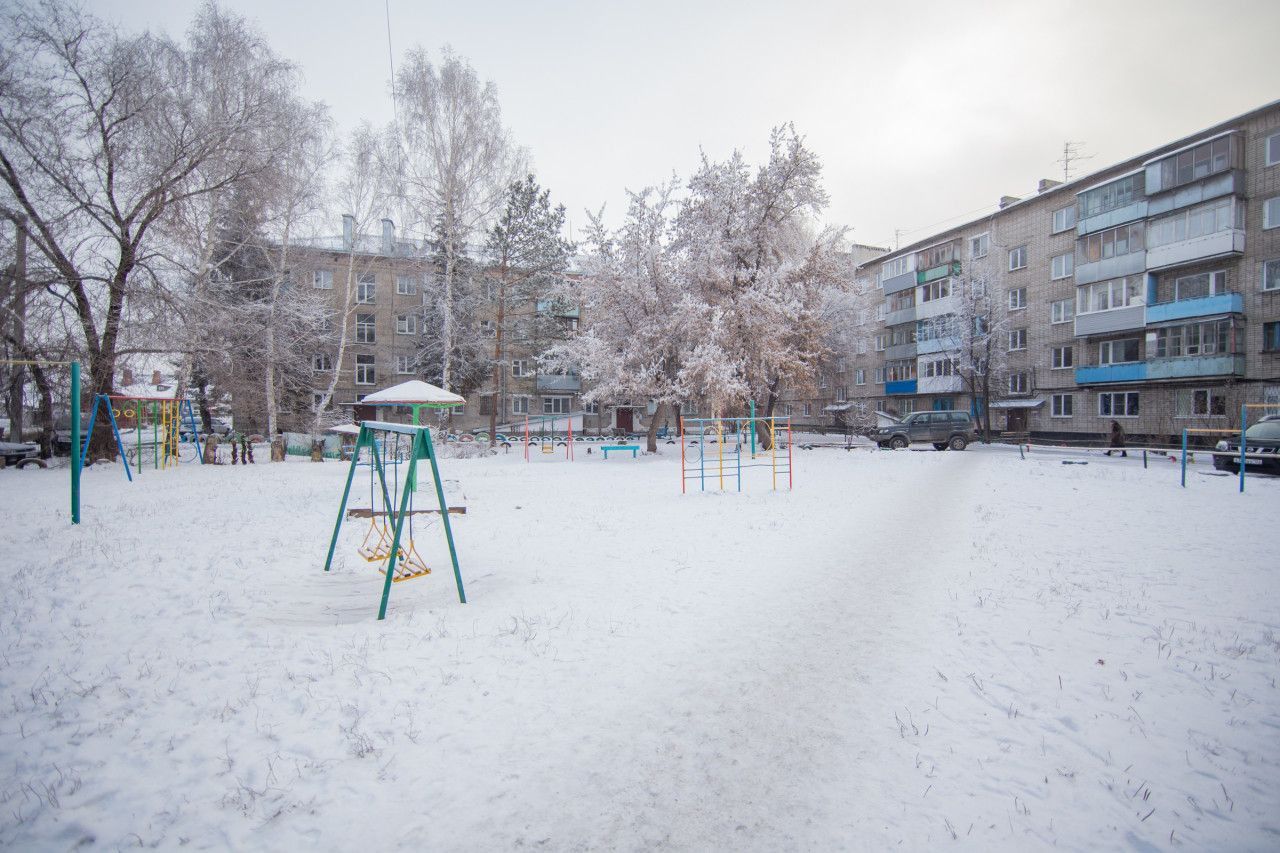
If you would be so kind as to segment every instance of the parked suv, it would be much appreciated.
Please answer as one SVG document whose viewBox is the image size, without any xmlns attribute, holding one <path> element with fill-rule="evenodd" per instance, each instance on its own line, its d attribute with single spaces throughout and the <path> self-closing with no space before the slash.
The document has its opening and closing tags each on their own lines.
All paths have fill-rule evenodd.
<svg viewBox="0 0 1280 853">
<path fill-rule="evenodd" d="M 976 439 L 974 423 L 968 412 L 948 410 L 920 412 L 909 415 L 899 423 L 888 427 L 877 428 L 870 437 L 882 448 L 902 449 L 914 442 L 927 442 L 932 444 L 936 450 L 964 450 L 970 442 Z"/>
<path fill-rule="evenodd" d="M 1246 470 L 1255 470 L 1269 473 L 1280 474 L 1280 413 L 1266 416 L 1245 431 L 1246 454 L 1260 454 L 1245 459 Z M 1231 439 L 1218 442 L 1215 449 L 1221 452 L 1230 452 L 1230 456 L 1214 455 L 1213 462 L 1215 469 L 1239 473 L 1239 458 L 1240 444 L 1238 435 Z"/>
</svg>

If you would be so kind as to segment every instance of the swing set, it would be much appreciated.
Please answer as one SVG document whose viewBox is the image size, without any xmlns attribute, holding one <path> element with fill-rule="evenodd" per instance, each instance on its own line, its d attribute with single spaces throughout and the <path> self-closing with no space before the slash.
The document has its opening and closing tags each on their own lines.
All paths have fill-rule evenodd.
<svg viewBox="0 0 1280 853">
<path fill-rule="evenodd" d="M 142 472 L 144 451 L 150 451 L 154 469 L 159 470 L 177 466 L 180 460 L 181 435 L 185 426 L 195 448 L 195 457 L 204 465 L 203 455 L 199 452 L 200 436 L 191 401 L 174 397 L 149 397 L 97 394 L 94 399 L 85 439 L 79 449 L 79 466 L 84 467 L 90 438 L 100 409 L 104 412 L 104 418 L 110 423 L 116 446 L 128 480 L 132 482 L 134 476 L 128 459 L 133 458 L 137 472 Z M 122 436 L 127 433 L 131 424 L 134 432 L 133 448 L 128 448 Z M 150 436 L 144 439 L 144 418 L 148 420 Z M 120 421 L 125 422 L 125 434 L 120 430 Z"/>
<path fill-rule="evenodd" d="M 464 509 L 447 507 L 429 427 L 366 420 L 360 427 L 324 569 L 330 571 L 341 526 L 345 517 L 368 517 L 369 525 L 357 550 L 361 557 L 371 564 L 378 565 L 385 578 L 377 619 L 385 619 L 392 584 L 431 574 L 431 569 L 416 549 L 414 519 L 418 515 L 438 515 L 445 534 L 460 602 L 466 602 L 449 515 Z M 362 450 L 367 450 L 370 458 L 369 473 L 370 508 L 346 508 Z M 429 461 L 439 508 L 414 509 L 414 494 L 419 460 Z M 389 486 L 384 451 L 396 459 L 407 459 L 407 469 L 402 483 L 398 465 L 392 465 L 391 482 Z"/>
<path fill-rule="evenodd" d="M 574 457 L 573 415 L 566 417 L 566 433 L 560 437 L 556 435 L 557 416 L 534 418 L 535 432 L 531 432 L 530 418 L 526 414 L 524 429 L 524 457 L 526 462 L 530 461 L 530 446 L 536 442 L 541 453 L 545 455 L 554 454 L 556 443 L 563 443 L 565 450 L 565 458 L 572 461 Z M 551 424 L 548 431 L 548 420 Z"/>
</svg>

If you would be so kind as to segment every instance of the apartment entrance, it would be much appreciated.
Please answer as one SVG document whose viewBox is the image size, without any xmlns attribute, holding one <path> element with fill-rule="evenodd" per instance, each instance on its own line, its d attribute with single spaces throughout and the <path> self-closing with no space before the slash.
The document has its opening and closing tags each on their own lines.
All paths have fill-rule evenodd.
<svg viewBox="0 0 1280 853">
<path fill-rule="evenodd" d="M 1027 432 L 1027 410 L 1024 408 L 1017 408 L 1007 410 L 1006 428 L 1006 432 L 1017 433 L 1023 433 Z"/>
<path fill-rule="evenodd" d="M 628 433 L 632 432 L 633 428 L 633 410 L 628 407 L 620 407 L 615 410 L 615 418 L 616 428 Z"/>
</svg>

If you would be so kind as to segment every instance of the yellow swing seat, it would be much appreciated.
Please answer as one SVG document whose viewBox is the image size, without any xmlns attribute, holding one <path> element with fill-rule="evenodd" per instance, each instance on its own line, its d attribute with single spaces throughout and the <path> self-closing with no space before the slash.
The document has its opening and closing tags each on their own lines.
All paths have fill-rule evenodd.
<svg viewBox="0 0 1280 853">
<path fill-rule="evenodd" d="M 384 562 L 390 554 L 393 537 L 392 532 L 386 524 L 380 522 L 378 518 L 371 516 L 370 525 L 357 551 L 368 562 Z"/>
</svg>

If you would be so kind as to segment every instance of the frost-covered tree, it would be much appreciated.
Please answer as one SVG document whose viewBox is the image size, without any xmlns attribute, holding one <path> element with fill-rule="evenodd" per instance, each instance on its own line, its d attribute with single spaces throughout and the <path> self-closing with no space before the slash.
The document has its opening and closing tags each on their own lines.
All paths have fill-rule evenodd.
<svg viewBox="0 0 1280 853">
<path fill-rule="evenodd" d="M 1003 397 L 1009 372 L 1008 357 L 1008 335 L 1010 327 L 1007 313 L 995 294 L 993 284 L 996 278 L 979 266 L 970 270 L 967 275 L 952 280 L 953 296 L 956 306 L 954 312 L 925 322 L 925 334 L 945 339 L 956 370 L 972 400 L 982 400 L 979 413 L 984 441 L 991 441 L 990 404 Z"/>
<path fill-rule="evenodd" d="M 551 297 L 558 288 L 574 247 L 562 237 L 565 219 L 564 205 L 552 207 L 549 190 L 540 187 L 532 174 L 523 179 L 509 185 L 506 205 L 498 221 L 489 231 L 486 252 L 494 279 L 491 303 L 494 313 L 494 355 L 493 378 L 495 399 L 490 416 L 490 442 L 496 442 L 497 413 L 505 410 L 505 385 L 508 372 L 505 368 L 505 347 L 508 335 L 508 302 L 523 303 L 536 302 L 539 297 Z"/>
<path fill-rule="evenodd" d="M 503 125 L 496 87 L 491 81 L 483 83 L 469 62 L 446 48 L 438 67 L 421 47 L 411 50 L 395 75 L 394 92 L 399 114 L 393 133 L 396 145 L 392 179 L 409 223 L 429 235 L 437 250 L 439 273 L 431 282 L 435 285 L 427 321 L 438 321 L 439 384 L 454 391 L 478 370 L 471 361 L 485 348 L 474 346 L 478 277 L 469 273 L 468 245 L 500 213 L 508 186 L 522 171 L 519 152 L 514 149 Z"/>
</svg>

